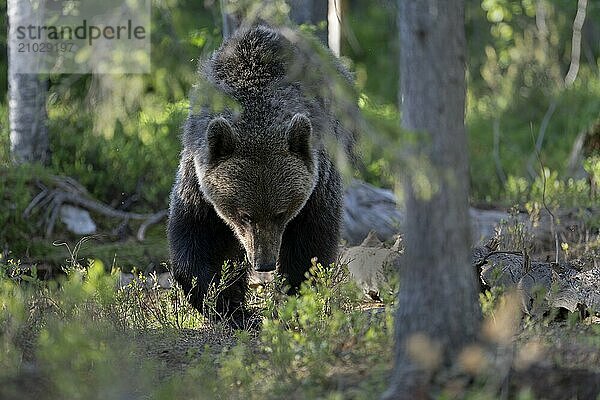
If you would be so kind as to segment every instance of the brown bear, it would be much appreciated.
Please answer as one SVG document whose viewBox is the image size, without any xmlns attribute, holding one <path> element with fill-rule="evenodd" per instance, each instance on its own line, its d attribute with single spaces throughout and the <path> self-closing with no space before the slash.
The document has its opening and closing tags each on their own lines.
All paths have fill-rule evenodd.
<svg viewBox="0 0 600 400">
<path fill-rule="evenodd" d="M 202 312 L 204 298 L 211 283 L 219 281 L 223 264 L 227 260 L 261 271 L 277 271 L 285 277 L 292 288 L 297 288 L 304 279 L 314 257 L 323 265 L 328 265 L 336 260 L 342 214 L 342 186 L 340 176 L 323 145 L 326 134 L 338 139 L 345 133 L 329 108 L 330 101 L 310 91 L 302 81 L 298 48 L 277 30 L 264 26 L 256 26 L 239 32 L 225 42 L 204 64 L 201 74 L 213 87 L 236 101 L 240 106 L 240 112 L 228 110 L 216 114 L 204 107 L 198 112 L 191 112 L 184 127 L 182 155 L 171 196 L 168 232 L 173 275 L 188 296 L 192 305 Z M 216 299 L 216 310 L 221 317 L 230 316 L 242 310 L 248 279 L 247 270 L 243 271 Z M 344 146 L 349 148 L 353 138 L 347 135 Z"/>
</svg>

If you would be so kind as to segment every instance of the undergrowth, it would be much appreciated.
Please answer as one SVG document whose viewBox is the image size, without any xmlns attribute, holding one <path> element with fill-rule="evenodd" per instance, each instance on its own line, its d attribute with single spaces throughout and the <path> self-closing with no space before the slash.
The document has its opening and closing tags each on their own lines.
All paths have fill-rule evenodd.
<svg viewBox="0 0 600 400">
<path fill-rule="evenodd" d="M 2 262 L 0 274 L 0 344 L 2 348 L 0 364 L 0 398 L 92 399 L 97 398 L 249 398 L 369 398 L 384 391 L 391 361 L 392 304 L 378 307 L 376 312 L 366 311 L 361 293 L 348 278 L 344 267 L 325 268 L 320 265 L 313 265 L 308 279 L 295 296 L 283 295 L 282 288 L 286 285 L 279 279 L 251 292 L 249 301 L 263 315 L 261 327 L 243 331 L 234 331 L 228 324 L 216 322 L 210 312 L 204 317 L 191 308 L 180 288 L 159 289 L 157 277 L 140 275 L 124 286 L 119 285 L 120 271 L 115 267 L 109 274 L 100 260 L 78 261 L 76 254 L 62 276 L 52 281 L 38 280 L 36 268 L 23 267 L 13 260 Z M 175 348 L 185 347 L 176 357 L 164 359 L 164 351 L 158 354 L 153 350 L 166 342 L 172 342 L 165 352 L 176 353 Z"/>
<path fill-rule="evenodd" d="M 260 323 L 248 329 L 238 330 L 215 314 L 215 299 L 236 277 L 236 266 L 225 264 L 223 273 L 208 296 L 203 316 L 191 307 L 182 291 L 176 286 L 161 288 L 157 274 L 136 273 L 134 278 L 126 284 L 115 260 L 109 273 L 102 260 L 81 258 L 76 245 L 62 274 L 53 280 L 40 280 L 37 269 L 5 256 L 0 258 L 0 375 L 0 398 L 72 399 L 119 398 L 166 399 L 183 398 L 222 399 L 276 399 L 283 398 L 370 399 L 379 397 L 387 387 L 393 361 L 393 323 L 397 284 L 391 292 L 382 294 L 383 304 L 366 303 L 362 292 L 350 278 L 344 265 L 325 267 L 314 263 L 297 295 L 286 295 L 286 281 L 277 276 L 270 282 L 249 290 L 247 303 L 260 317 Z M 459 361 L 457 375 L 444 378 L 433 394 L 435 398 L 496 398 L 504 379 L 502 373 L 496 375 L 497 363 L 486 347 L 534 361 L 539 359 L 539 338 L 548 326 L 554 326 L 553 317 L 521 320 L 518 305 L 511 290 L 496 289 L 482 293 L 480 301 L 485 319 L 482 330 L 485 345 L 465 349 Z M 500 226 L 500 248 L 531 250 L 532 233 L 515 208 L 510 219 Z M 584 325 L 572 314 L 566 321 L 569 335 L 574 335 Z M 580 340 L 597 341 L 597 334 L 587 329 Z M 397 283 L 397 271 L 384 271 Z M 525 389 L 518 398 L 533 398 Z M 465 376 L 475 377 L 471 384 L 466 385 Z M 513 344 L 516 337 L 523 343 Z"/>
</svg>

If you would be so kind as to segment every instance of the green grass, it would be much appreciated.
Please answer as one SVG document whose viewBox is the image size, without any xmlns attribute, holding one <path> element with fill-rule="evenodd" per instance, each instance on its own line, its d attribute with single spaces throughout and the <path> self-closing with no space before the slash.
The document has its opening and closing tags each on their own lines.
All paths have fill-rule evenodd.
<svg viewBox="0 0 600 400">
<path fill-rule="evenodd" d="M 2 349 L 0 380 L 0 393 L 2 398 L 21 398 L 29 396 L 52 399 L 115 398 L 125 396 L 162 399 L 183 398 L 280 398 L 285 395 L 297 398 L 369 398 L 385 389 L 390 363 L 392 311 L 390 304 L 375 315 L 365 312 L 359 291 L 346 277 L 315 266 L 311 280 L 303 286 L 299 296 L 282 296 L 273 285 L 252 293 L 254 307 L 265 315 L 260 330 L 237 331 L 202 317 L 189 307 L 179 289 L 147 290 L 137 281 L 116 291 L 116 271 L 107 275 L 101 262 L 90 262 L 86 269 L 77 263 L 66 269 L 66 275 L 55 281 L 41 281 L 30 271 L 9 262 L 2 266 L 0 280 L 0 345 Z"/>
<path fill-rule="evenodd" d="M 494 151 L 494 124 L 497 120 L 499 131 L 498 152 L 503 173 L 511 180 L 524 180 L 527 189 L 533 184 L 528 171 L 528 165 L 533 156 L 531 165 L 539 178 L 543 167 L 556 173 L 555 179 L 567 183 L 570 177 L 567 166 L 571 150 L 578 133 L 589 131 L 600 116 L 598 110 L 600 106 L 600 80 L 592 74 L 582 73 L 574 86 L 568 89 L 552 91 L 549 95 L 528 96 L 516 96 L 510 99 L 510 104 L 504 108 L 487 105 L 487 98 L 475 98 L 476 94 L 469 91 L 466 122 L 469 133 L 469 142 L 472 194 L 476 200 L 492 202 L 511 200 L 511 185 L 510 181 L 505 184 L 499 179 L 493 155 Z M 541 124 L 552 102 L 557 105 L 550 117 L 540 152 L 537 156 L 534 151 Z"/>
<path fill-rule="evenodd" d="M 168 289 L 148 288 L 152 275 L 142 274 L 125 287 L 117 286 L 120 270 L 109 267 L 122 265 L 118 249 L 105 250 L 96 241 L 89 241 L 76 249 L 72 247 L 63 256 L 71 262 L 62 262 L 64 273 L 51 280 L 41 280 L 35 267 L 22 265 L 6 256 L 0 257 L 0 293 L 0 397 L 10 399 L 30 398 L 49 399 L 141 398 L 147 399 L 199 398 L 214 399 L 277 399 L 281 398 L 366 399 L 378 398 L 388 386 L 393 360 L 393 329 L 396 292 L 384 295 L 384 304 L 367 303 L 343 265 L 326 268 L 313 264 L 307 283 L 303 284 L 298 295 L 283 295 L 284 282 L 279 279 L 249 291 L 247 302 L 261 320 L 260 326 L 244 330 L 235 330 L 227 323 L 216 322 L 208 307 L 205 317 L 192 310 L 178 286 Z M 509 324 L 516 337 L 516 354 L 529 351 L 541 341 L 559 366 L 570 368 L 581 366 L 584 359 L 600 359 L 599 330 L 574 314 L 561 324 L 550 319 L 514 318 L 518 310 L 511 307 L 510 291 L 495 290 L 481 295 L 481 303 L 488 326 L 505 329 Z M 490 358 L 495 351 L 506 351 L 506 344 L 497 344 L 487 328 L 488 345 L 470 348 L 471 361 L 461 361 L 446 375 L 438 377 L 432 388 L 432 397 L 440 399 L 497 399 L 502 380 Z M 561 349 L 565 338 L 576 343 L 577 359 Z M 117 253 L 116 263 L 106 263 L 100 255 L 104 251 Z M 521 230 L 507 230 L 513 241 L 526 239 Z M 518 398 L 533 398 L 526 388 L 520 388 Z M 215 293 L 228 282 L 215 282 Z M 390 279 L 397 280 L 396 271 L 386 271 Z"/>
</svg>

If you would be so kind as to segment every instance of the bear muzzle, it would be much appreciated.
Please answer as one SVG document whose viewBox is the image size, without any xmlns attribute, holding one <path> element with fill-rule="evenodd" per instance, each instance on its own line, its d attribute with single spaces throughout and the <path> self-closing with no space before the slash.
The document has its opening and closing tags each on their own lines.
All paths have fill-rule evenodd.
<svg viewBox="0 0 600 400">
<path fill-rule="evenodd" d="M 270 272 L 275 271 L 277 267 L 278 251 L 278 246 L 274 248 L 273 246 L 256 246 L 254 249 L 253 254 L 250 258 L 250 263 L 256 272 Z"/>
<path fill-rule="evenodd" d="M 247 232 L 243 238 L 242 243 L 246 250 L 246 258 L 250 266 L 257 272 L 271 272 L 276 270 L 278 261 L 280 248 L 283 234 L 283 230 L 276 226 L 262 225 L 257 224 L 252 227 L 252 232 Z"/>
<path fill-rule="evenodd" d="M 267 263 L 261 263 L 254 266 L 256 267 L 254 267 L 257 272 L 271 272 L 276 270 L 276 262 L 269 262 Z"/>
</svg>

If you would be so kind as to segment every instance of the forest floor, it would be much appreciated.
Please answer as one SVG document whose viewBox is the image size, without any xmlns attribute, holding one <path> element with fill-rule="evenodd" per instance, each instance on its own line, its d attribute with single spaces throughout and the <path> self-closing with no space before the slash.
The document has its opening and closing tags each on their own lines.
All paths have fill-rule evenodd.
<svg viewBox="0 0 600 400">
<path fill-rule="evenodd" d="M 597 399 L 600 394 L 600 320 L 589 319 L 580 323 L 570 323 L 566 321 L 558 321 L 539 326 L 522 327 L 515 337 L 512 359 L 512 366 L 507 376 L 509 398 L 523 398 L 516 395 L 530 394 L 535 399 L 563 400 L 568 399 Z M 181 330 L 172 335 L 159 331 L 146 333 L 137 338 L 147 351 L 147 356 L 164 365 L 160 379 L 168 379 L 201 361 L 201 350 L 208 346 L 213 354 L 218 354 L 235 345 L 236 341 L 235 335 L 223 333 L 215 335 L 214 329 L 203 329 Z M 327 377 L 328 382 L 323 388 L 325 395 L 327 387 L 335 388 L 336 393 L 342 394 L 342 398 L 352 398 L 353 391 L 360 391 L 361 385 L 371 372 L 370 368 L 359 361 L 353 364 L 340 361 L 339 365 L 331 365 Z M 467 386 L 451 387 L 457 382 L 445 382 L 446 387 L 441 390 L 458 398 L 466 393 Z M 391 364 L 386 356 L 387 365 L 383 369 L 384 378 L 391 373 Z M 255 337 L 256 356 L 260 358 L 259 341 Z M 304 398 L 300 392 L 297 397 L 290 398 Z"/>
<path fill-rule="evenodd" d="M 387 387 L 393 364 L 393 327 L 398 278 L 395 272 L 384 269 L 384 280 L 377 303 L 368 299 L 344 266 L 333 269 L 313 268 L 309 285 L 304 285 L 299 296 L 283 296 L 276 282 L 250 289 L 249 302 L 260 317 L 261 325 L 241 331 L 203 317 L 189 306 L 178 287 L 160 288 L 145 271 L 132 270 L 141 277 L 122 283 L 122 271 L 104 272 L 107 265 L 93 254 L 100 244 L 118 252 L 108 240 L 105 244 L 88 241 L 78 255 L 65 248 L 59 258 L 70 261 L 61 274 L 51 273 L 53 280 L 38 279 L 38 269 L 12 261 L 1 264 L 0 299 L 5 306 L 0 312 L 0 344 L 3 349 L 0 374 L 0 398 L 12 399 L 129 398 L 171 399 L 175 398 L 272 399 L 284 398 L 370 399 L 379 397 Z M 600 392 L 600 318 L 593 312 L 553 311 L 538 315 L 522 315 L 519 307 L 507 307 L 513 300 L 509 288 L 491 288 L 480 295 L 484 319 L 480 343 L 465 351 L 452 369 L 436 377 L 430 391 L 432 397 L 442 399 L 596 399 Z M 509 221 L 501 232 L 506 247 L 536 238 L 528 235 L 522 221 Z M 597 260 L 598 241 L 592 234 L 586 246 L 570 246 L 570 257 L 582 256 L 589 268 Z M 541 243 L 532 243 L 532 259 L 549 258 L 553 253 L 546 239 Z M 164 244 L 150 233 L 150 241 L 133 252 L 137 254 L 153 254 Z M 39 265 L 39 274 L 52 270 L 52 263 Z M 134 242 L 124 241 L 120 245 L 131 246 Z M 149 270 L 160 272 L 154 263 Z"/>
</svg>

